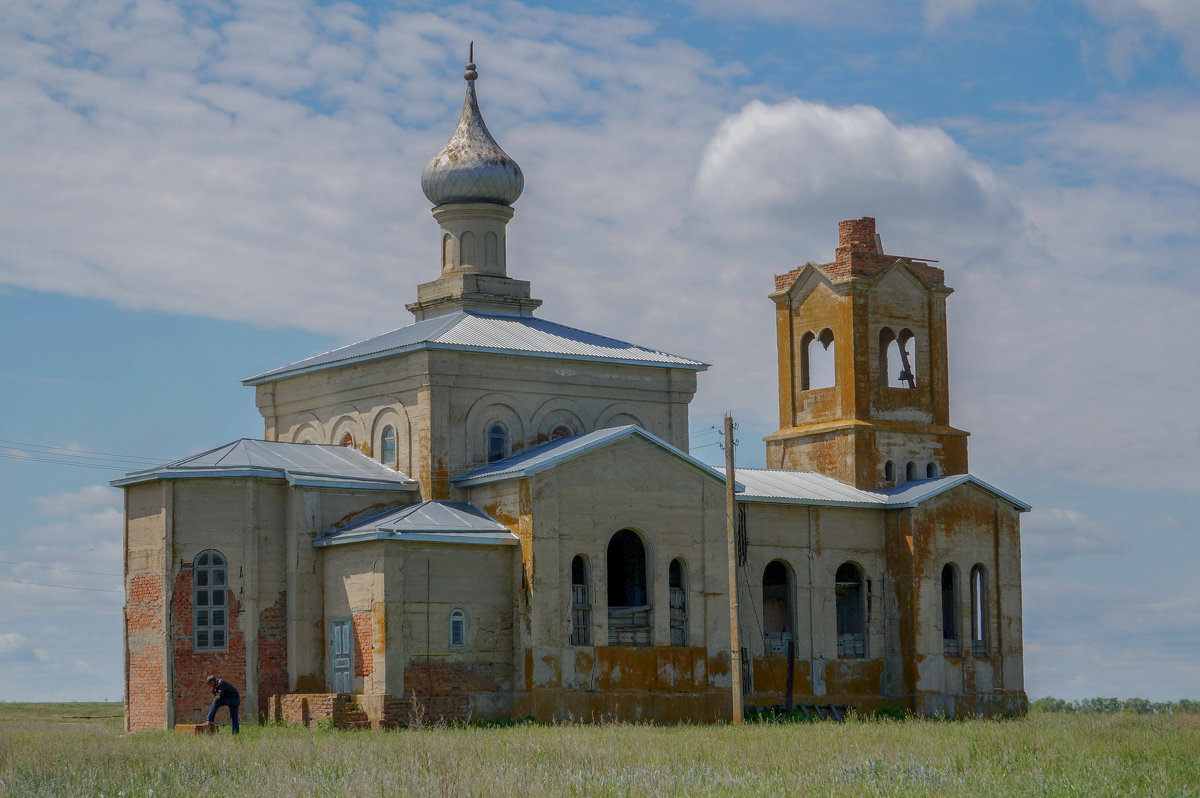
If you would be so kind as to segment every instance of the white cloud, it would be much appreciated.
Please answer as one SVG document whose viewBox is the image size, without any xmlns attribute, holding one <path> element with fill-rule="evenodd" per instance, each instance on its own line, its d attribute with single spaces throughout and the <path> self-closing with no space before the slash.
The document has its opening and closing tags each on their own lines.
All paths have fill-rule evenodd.
<svg viewBox="0 0 1200 798">
<path fill-rule="evenodd" d="M 17 651 L 23 649 L 26 644 L 26 640 L 25 636 L 19 633 L 12 632 L 0 634 L 0 652 L 8 653 Z"/>
<path fill-rule="evenodd" d="M 46 515 L 73 515 L 89 511 L 122 508 L 122 495 L 120 491 L 105 485 L 89 485 L 72 492 L 68 492 L 46 497 L 36 497 L 35 501 Z"/>
<path fill-rule="evenodd" d="M 1161 35 L 1178 43 L 1182 50 L 1183 64 L 1194 74 L 1200 74 L 1200 5 L 1191 0 L 1083 0 L 1089 9 L 1100 19 L 1116 27 L 1117 32 L 1110 44 L 1109 61 L 1118 77 L 1127 77 L 1131 60 L 1138 59 L 1140 53 L 1127 51 L 1131 45 L 1138 50 L 1145 48 L 1145 44 L 1136 40 L 1144 35 L 1139 28 L 1150 27 Z"/>
</svg>

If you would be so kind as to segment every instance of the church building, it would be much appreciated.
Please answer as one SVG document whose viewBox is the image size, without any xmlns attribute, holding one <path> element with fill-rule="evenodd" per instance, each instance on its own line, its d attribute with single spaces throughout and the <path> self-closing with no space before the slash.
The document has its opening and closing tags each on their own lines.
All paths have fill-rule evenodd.
<svg viewBox="0 0 1200 798">
<path fill-rule="evenodd" d="M 725 473 L 689 456 L 689 406 L 706 363 L 543 320 L 529 282 L 509 276 L 505 234 L 525 182 L 521 170 L 493 139 L 479 111 L 474 64 L 467 65 L 463 112 L 450 141 L 425 167 L 420 182 L 441 230 L 438 277 L 417 287 L 410 326 L 249 377 L 265 427 L 262 440 L 247 438 L 112 482 L 125 490 L 125 728 L 160 729 L 203 720 L 211 699 L 203 679 L 212 672 L 241 687 L 246 719 L 388 727 L 428 718 L 714 722 L 730 717 L 733 688 Z M 841 222 L 834 261 L 808 264 L 773 278 L 779 374 L 779 430 L 766 437 L 767 469 L 737 469 L 735 520 L 742 695 L 747 706 L 783 704 L 790 665 L 795 703 L 819 714 L 894 709 L 921 714 L 1016 715 L 1024 713 L 1019 515 L 1030 506 L 969 474 L 966 432 L 950 426 L 944 272 L 925 260 L 884 254 L 873 218 Z"/>
</svg>

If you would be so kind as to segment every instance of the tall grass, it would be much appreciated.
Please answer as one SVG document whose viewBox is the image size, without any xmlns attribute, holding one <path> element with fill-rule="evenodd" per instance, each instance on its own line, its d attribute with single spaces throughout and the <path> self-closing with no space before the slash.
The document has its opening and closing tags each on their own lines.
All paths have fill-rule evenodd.
<svg viewBox="0 0 1200 798">
<path fill-rule="evenodd" d="M 261 797 L 302 795 L 658 795 L 780 795 L 805 791 L 847 795 L 1013 794 L 1034 795 L 1200 795 L 1200 716 L 1042 714 L 1020 721 L 851 720 L 844 723 L 655 727 L 614 724 L 593 726 L 446 727 L 385 733 L 314 731 L 273 727 L 245 727 L 241 736 L 186 737 L 163 733 L 123 734 L 111 727 L 55 724 L 31 720 L 0 722 L 0 795 L 49 795 L 233 795 Z"/>
</svg>

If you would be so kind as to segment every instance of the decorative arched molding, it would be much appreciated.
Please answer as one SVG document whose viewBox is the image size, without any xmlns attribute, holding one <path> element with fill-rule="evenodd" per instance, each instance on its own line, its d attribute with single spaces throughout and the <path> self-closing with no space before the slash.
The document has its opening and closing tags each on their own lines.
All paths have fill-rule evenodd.
<svg viewBox="0 0 1200 798">
<path fill-rule="evenodd" d="M 629 403 L 619 402 L 607 406 L 598 415 L 594 429 L 603 429 L 631 424 L 635 424 L 651 432 L 640 416 L 636 407 Z"/>
<path fill-rule="evenodd" d="M 288 442 L 304 444 L 323 444 L 327 439 L 322 427 L 320 420 L 314 415 L 310 420 L 305 421 L 298 426 L 294 428 L 290 434 Z"/>
<path fill-rule="evenodd" d="M 333 416 L 330 426 L 330 433 L 328 441 L 331 445 L 341 445 L 344 436 L 349 433 L 353 438 L 356 447 L 369 456 L 371 452 L 371 444 L 366 430 L 363 425 L 361 414 L 355 409 L 350 409 Z"/>
<path fill-rule="evenodd" d="M 514 407 L 511 397 L 496 393 L 480 397 L 467 412 L 464 428 L 467 463 L 480 464 L 487 462 L 487 443 L 488 427 L 497 422 L 503 424 L 507 431 L 510 450 L 510 454 L 523 449 L 527 441 L 526 424 Z"/>
<path fill-rule="evenodd" d="M 530 423 L 530 429 L 539 443 L 550 439 L 552 431 L 559 426 L 564 426 L 571 430 L 573 435 L 582 434 L 589 431 L 583 421 L 583 412 L 577 404 L 568 399 L 561 397 L 555 397 L 546 401 L 533 413 Z"/>
</svg>

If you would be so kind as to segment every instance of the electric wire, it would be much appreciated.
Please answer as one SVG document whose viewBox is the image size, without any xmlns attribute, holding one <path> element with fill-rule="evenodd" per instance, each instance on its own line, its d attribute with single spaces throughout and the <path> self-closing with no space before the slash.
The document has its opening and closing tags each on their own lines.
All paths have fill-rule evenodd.
<svg viewBox="0 0 1200 798">
<path fill-rule="evenodd" d="M 112 589 L 65 585 L 52 584 L 5 578 L 0 578 L 0 582 L 63 589 L 113 593 L 123 593 L 124 591 L 120 589 Z"/>
<path fill-rule="evenodd" d="M 30 563 L 11 561 L 0 559 L 0 564 L 15 566 L 28 567 L 46 570 L 58 571 L 81 574 L 105 576 L 122 576 L 122 574 L 117 572 L 99 572 L 87 571 L 56 567 L 47 566 Z"/>
</svg>

